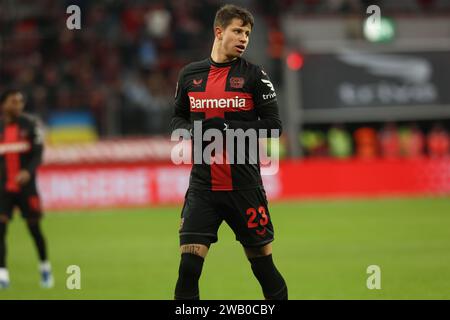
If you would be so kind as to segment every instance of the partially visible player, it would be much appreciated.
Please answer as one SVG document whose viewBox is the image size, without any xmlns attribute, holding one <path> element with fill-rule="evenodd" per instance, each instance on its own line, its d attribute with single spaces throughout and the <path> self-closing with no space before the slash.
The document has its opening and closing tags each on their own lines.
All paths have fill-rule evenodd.
<svg viewBox="0 0 450 320">
<path fill-rule="evenodd" d="M 12 217 L 15 207 L 19 208 L 37 248 L 40 261 L 39 267 L 41 278 L 41 286 L 45 288 L 53 287 L 53 279 L 50 263 L 47 256 L 46 242 L 41 230 L 40 223 L 42 212 L 36 185 L 36 171 L 42 160 L 43 148 L 43 138 L 42 129 L 35 118 L 23 112 L 25 103 L 23 94 L 18 90 L 12 89 L 4 92 L 0 97 L 0 104 L 2 115 L 0 122 L 0 289 L 9 287 L 9 274 L 6 265 L 6 235 L 8 223 Z"/>
</svg>

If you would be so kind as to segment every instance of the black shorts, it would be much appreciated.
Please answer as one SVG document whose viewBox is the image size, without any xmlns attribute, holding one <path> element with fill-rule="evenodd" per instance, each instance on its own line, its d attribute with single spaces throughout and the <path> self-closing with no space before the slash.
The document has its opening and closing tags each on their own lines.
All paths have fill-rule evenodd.
<svg viewBox="0 0 450 320">
<path fill-rule="evenodd" d="M 238 241 L 245 247 L 258 247 L 274 241 L 274 231 L 269 212 L 267 198 L 264 189 L 261 187 L 255 189 L 232 191 L 213 191 L 193 189 L 191 188 L 187 191 L 184 204 L 181 215 L 181 223 L 179 232 L 180 238 L 180 245 L 196 243 L 203 244 L 208 246 L 218 240 L 217 233 L 222 222 L 224 219 L 234 232 Z"/>
<path fill-rule="evenodd" d="M 35 183 L 29 183 L 18 192 L 7 192 L 4 188 L 0 188 L 0 215 L 6 215 L 11 220 L 15 207 L 18 207 L 20 210 L 23 218 L 27 219 L 30 218 L 34 218 L 38 219 L 42 217 L 42 212 L 40 203 L 40 199 Z"/>
</svg>

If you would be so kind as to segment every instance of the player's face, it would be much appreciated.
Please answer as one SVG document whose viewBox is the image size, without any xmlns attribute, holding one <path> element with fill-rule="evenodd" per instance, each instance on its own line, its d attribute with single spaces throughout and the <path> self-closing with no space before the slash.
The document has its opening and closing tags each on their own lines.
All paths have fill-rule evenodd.
<svg viewBox="0 0 450 320">
<path fill-rule="evenodd" d="M 225 29 L 222 33 L 222 47 L 223 51 L 227 57 L 232 58 L 240 57 L 244 52 L 248 44 L 251 31 L 251 26 L 248 24 L 242 27 L 243 21 L 240 19 L 234 18 L 231 22 Z"/>
<path fill-rule="evenodd" d="M 22 112 L 24 105 L 24 98 L 22 94 L 20 93 L 15 93 L 10 95 L 6 98 L 6 99 L 3 104 L 3 111 L 7 114 L 11 116 L 17 116 Z"/>
</svg>

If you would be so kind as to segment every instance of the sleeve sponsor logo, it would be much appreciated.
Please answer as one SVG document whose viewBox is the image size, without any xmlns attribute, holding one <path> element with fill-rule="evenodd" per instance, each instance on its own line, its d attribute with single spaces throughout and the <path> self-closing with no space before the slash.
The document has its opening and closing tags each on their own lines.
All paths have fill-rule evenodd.
<svg viewBox="0 0 450 320">
<path fill-rule="evenodd" d="M 271 91 L 275 92 L 274 86 L 273 85 L 271 81 L 270 80 L 262 79 L 260 80 L 267 85 L 271 90 Z"/>
<path fill-rule="evenodd" d="M 261 79 L 261 81 L 269 87 L 271 92 L 270 92 L 267 94 L 263 94 L 262 97 L 265 100 L 272 99 L 276 97 L 276 95 L 274 87 L 271 81 L 266 79 Z"/>
</svg>

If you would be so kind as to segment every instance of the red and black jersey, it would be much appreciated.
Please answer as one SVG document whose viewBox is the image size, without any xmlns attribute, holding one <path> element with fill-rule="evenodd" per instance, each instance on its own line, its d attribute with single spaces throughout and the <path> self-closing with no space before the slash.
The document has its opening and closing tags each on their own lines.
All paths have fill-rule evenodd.
<svg viewBox="0 0 450 320">
<path fill-rule="evenodd" d="M 274 87 L 267 75 L 259 66 L 253 65 L 244 59 L 238 58 L 228 63 L 216 63 L 210 58 L 187 65 L 181 70 L 177 85 L 175 100 L 175 109 L 171 124 L 171 129 L 191 129 L 194 121 L 217 117 L 224 118 L 230 125 L 232 129 L 277 129 L 281 131 L 281 121 L 279 116 L 276 95 Z M 231 164 L 227 163 L 221 164 L 193 164 L 190 179 L 190 188 L 205 189 L 214 191 L 248 189 L 262 186 L 259 158 L 259 153 L 257 161 L 241 164 Z M 258 148 L 258 146 L 250 146 L 247 142 L 246 147 L 246 160 L 250 148 Z M 202 150 L 208 144 L 204 143 Z"/>
<path fill-rule="evenodd" d="M 43 148 L 43 141 L 42 129 L 39 125 L 37 119 L 27 114 L 22 114 L 12 122 L 7 123 L 2 119 L 0 119 L 0 188 L 8 192 L 21 192 L 20 187 L 15 179 L 21 170 L 27 170 L 31 176 L 30 184 L 35 182 L 36 171 L 42 160 Z"/>
</svg>

